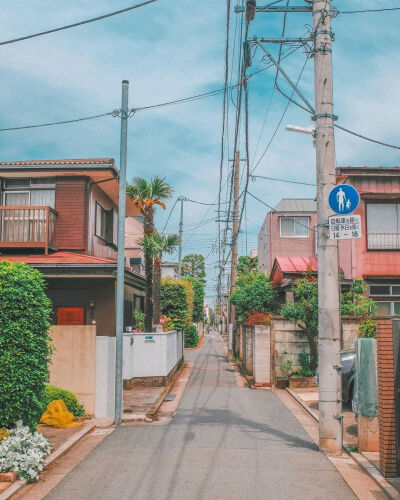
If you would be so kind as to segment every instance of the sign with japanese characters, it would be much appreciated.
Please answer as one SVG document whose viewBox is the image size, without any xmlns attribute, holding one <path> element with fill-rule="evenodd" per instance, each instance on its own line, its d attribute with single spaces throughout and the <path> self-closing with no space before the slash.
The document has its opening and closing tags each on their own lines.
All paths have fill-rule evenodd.
<svg viewBox="0 0 400 500">
<path fill-rule="evenodd" d="M 362 237 L 361 226 L 361 215 L 353 215 L 343 216 L 335 215 L 330 217 L 329 218 L 329 230 L 331 239 L 356 239 Z"/>
</svg>

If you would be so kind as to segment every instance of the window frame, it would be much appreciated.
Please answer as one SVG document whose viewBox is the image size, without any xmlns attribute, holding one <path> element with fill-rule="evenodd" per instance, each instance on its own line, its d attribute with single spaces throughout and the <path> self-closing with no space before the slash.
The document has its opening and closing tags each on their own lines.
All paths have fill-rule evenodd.
<svg viewBox="0 0 400 500">
<path fill-rule="evenodd" d="M 400 241 L 400 198 L 392 199 L 388 199 L 382 198 L 380 199 L 373 199 L 365 200 L 365 242 L 367 251 L 377 252 L 400 251 L 400 244 L 398 248 L 390 248 L 392 247 L 384 248 L 378 248 L 370 247 L 369 240 L 369 235 L 378 234 L 397 234 Z M 399 232 L 395 233 L 377 233 L 369 232 L 368 227 L 369 227 L 368 220 L 368 206 L 372 205 L 395 205 L 398 216 L 397 223 L 399 227 Z"/>
<path fill-rule="evenodd" d="M 111 246 L 117 249 L 117 241 L 115 240 L 114 221 L 115 215 L 117 212 L 114 206 L 108 210 L 105 208 L 96 200 L 95 203 L 95 210 L 94 231 L 94 235 L 104 241 L 107 246 Z M 103 229 L 101 226 L 101 231 L 103 234 L 97 234 L 98 208 L 105 214 L 104 233 L 103 233 Z"/>
<path fill-rule="evenodd" d="M 289 216 L 283 215 L 279 217 L 280 233 L 280 237 L 283 238 L 302 238 L 302 239 L 311 237 L 310 236 L 310 223 L 311 217 L 306 215 L 301 215 Z M 307 235 L 302 235 L 300 236 L 295 234 L 296 222 L 295 218 L 296 219 L 297 219 L 300 218 L 307 219 Z M 293 221 L 293 234 L 292 236 L 282 235 L 282 220 L 284 219 L 288 219 Z M 299 224 L 304 227 L 306 225 L 304 224 Z"/>
</svg>

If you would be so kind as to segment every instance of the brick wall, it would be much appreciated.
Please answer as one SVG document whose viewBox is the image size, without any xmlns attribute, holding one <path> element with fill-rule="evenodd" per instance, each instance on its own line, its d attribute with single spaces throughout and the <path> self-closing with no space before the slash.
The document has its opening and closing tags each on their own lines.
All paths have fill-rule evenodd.
<svg viewBox="0 0 400 500">
<path fill-rule="evenodd" d="M 396 441 L 395 426 L 396 422 L 394 388 L 394 366 L 393 335 L 392 320 L 386 319 L 378 319 L 377 334 L 377 352 L 378 374 L 379 436 L 380 458 L 380 469 L 384 476 L 389 477 L 393 477 L 397 476 L 396 452 Z"/>
</svg>

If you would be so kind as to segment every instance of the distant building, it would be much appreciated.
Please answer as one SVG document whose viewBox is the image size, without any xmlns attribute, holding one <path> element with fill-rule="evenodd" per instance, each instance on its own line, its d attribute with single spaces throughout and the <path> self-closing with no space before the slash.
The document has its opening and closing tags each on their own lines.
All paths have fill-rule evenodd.
<svg viewBox="0 0 400 500">
<path fill-rule="evenodd" d="M 126 265 L 131 268 L 136 272 L 144 276 L 144 257 L 142 248 L 138 244 L 138 240 L 144 236 L 143 221 L 143 217 L 139 215 L 132 217 L 127 217 L 125 225 L 125 257 Z"/>
<path fill-rule="evenodd" d="M 317 223 L 317 216 L 316 201 L 313 199 L 283 199 L 267 214 L 258 236 L 258 269 L 270 274 L 276 257 L 285 256 L 285 257 L 298 256 L 310 257 L 316 255 L 315 227 Z"/>
<path fill-rule="evenodd" d="M 179 278 L 178 277 L 178 263 L 174 262 L 162 262 L 161 269 L 161 274 L 163 278 L 169 277 L 175 279 Z"/>
<path fill-rule="evenodd" d="M 258 257 L 258 249 L 252 249 L 250 252 L 250 257 L 253 258 Z"/>
</svg>

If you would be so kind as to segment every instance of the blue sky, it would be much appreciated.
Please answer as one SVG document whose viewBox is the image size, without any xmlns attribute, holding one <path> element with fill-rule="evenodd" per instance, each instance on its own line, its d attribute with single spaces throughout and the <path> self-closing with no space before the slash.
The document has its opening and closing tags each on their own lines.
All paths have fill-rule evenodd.
<svg viewBox="0 0 400 500">
<path fill-rule="evenodd" d="M 220 88 L 224 83 L 225 1 L 160 0 L 153 4 L 113 18 L 48 36 L 0 47 L 1 97 L 0 128 L 67 119 L 110 111 L 120 106 L 120 80 L 130 79 L 130 105 L 142 106 L 188 96 Z M 335 112 L 343 126 L 390 143 L 399 144 L 399 104 L 400 100 L 399 31 L 400 12 L 375 14 L 341 15 L 333 20 L 334 42 L 334 92 Z M 198 201 L 215 202 L 218 190 L 222 100 L 220 96 L 136 114 L 129 122 L 128 177 L 162 175 L 174 186 L 176 195 L 185 195 Z M 16 160 L 95 157 L 119 157 L 119 121 L 115 118 L 105 118 L 77 124 L 22 131 L 0 133 L 1 160 Z M 36 2 L 20 0 L 2 6 L 2 40 L 58 26 L 128 6 L 133 0 L 78 0 L 67 2 L 56 0 Z M 254 173 L 261 175 L 310 182 L 315 181 L 315 160 L 311 137 L 285 132 L 287 122 L 306 126 L 311 123 L 307 114 L 291 105 L 270 147 Z M 267 145 L 286 105 L 285 99 L 273 91 L 274 72 L 270 68 L 250 80 L 250 158 L 253 166 Z M 337 130 L 336 139 L 336 165 L 399 165 L 399 151 L 377 146 Z M 199 222 L 215 217 L 215 208 L 185 203 L 184 254 L 197 251 L 208 255 L 217 233 L 216 223 L 212 222 L 196 229 Z M 250 191 L 273 206 L 283 197 L 313 197 L 315 188 L 261 180 L 250 184 Z M 240 238 L 240 254 L 250 249 L 256 247 L 257 235 L 267 209 L 251 198 L 247 201 L 247 220 Z M 249 36 L 280 36 L 283 16 L 259 14 L 249 28 Z M 339 10 L 393 7 L 400 5 L 397 0 L 338 0 L 335 4 Z M 288 15 L 287 36 L 304 35 L 311 20 L 309 14 Z M 294 80 L 298 77 L 306 55 L 299 51 L 286 59 L 284 67 Z M 313 103 L 313 60 L 307 63 L 299 86 Z M 207 261 L 209 298 L 213 295 L 215 255 L 212 251 Z M 178 212 L 175 208 L 168 226 L 169 231 L 177 231 Z M 230 41 L 233 48 L 236 15 L 232 11 Z M 263 66 L 258 50 L 253 60 L 252 71 Z M 168 210 L 157 217 L 161 229 L 164 224 Z M 225 155 L 232 155 L 232 139 Z M 232 125 L 234 108 L 231 104 L 229 111 Z M 270 108 L 263 130 L 262 125 L 270 102 Z M 244 152 L 243 133 L 239 149 Z M 231 51 L 230 60 L 237 62 Z"/>
</svg>

